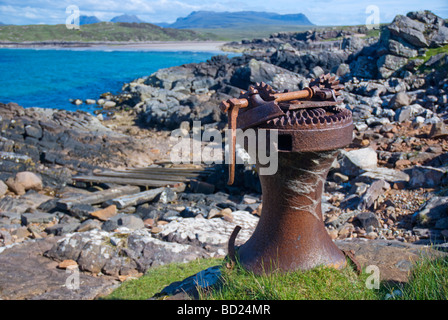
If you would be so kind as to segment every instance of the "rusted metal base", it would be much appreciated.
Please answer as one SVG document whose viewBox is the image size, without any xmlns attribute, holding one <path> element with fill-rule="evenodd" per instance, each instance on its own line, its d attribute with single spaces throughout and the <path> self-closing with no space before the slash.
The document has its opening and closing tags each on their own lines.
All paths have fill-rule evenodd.
<svg viewBox="0 0 448 320">
<path fill-rule="evenodd" d="M 243 267 L 257 274 L 268 273 L 277 270 L 283 271 L 306 270 L 322 265 L 338 268 L 343 268 L 346 264 L 346 259 L 343 253 L 333 242 L 325 229 L 321 209 L 321 199 L 326 177 L 338 151 L 306 152 L 278 152 L 278 172 L 273 175 L 260 175 L 263 198 L 262 213 L 258 224 L 251 238 L 238 249 L 238 258 Z"/>
</svg>

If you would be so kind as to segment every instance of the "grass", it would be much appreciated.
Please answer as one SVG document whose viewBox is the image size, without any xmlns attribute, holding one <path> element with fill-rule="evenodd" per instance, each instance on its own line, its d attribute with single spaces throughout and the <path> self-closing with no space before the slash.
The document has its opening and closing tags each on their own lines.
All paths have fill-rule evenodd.
<svg viewBox="0 0 448 320">
<path fill-rule="evenodd" d="M 350 267 L 341 270 L 325 267 L 320 267 L 307 271 L 300 271 L 285 273 L 273 273 L 269 275 L 256 275 L 237 266 L 232 269 L 226 269 L 222 259 L 201 259 L 186 263 L 178 263 L 152 268 L 143 276 L 138 279 L 127 281 L 108 296 L 102 299 L 115 300 L 146 300 L 158 293 L 166 286 L 176 281 L 180 281 L 201 271 L 212 266 L 222 265 L 221 283 L 207 291 L 199 290 L 201 300 L 385 300 L 448 300 L 448 256 L 438 257 L 423 256 L 414 265 L 407 283 L 403 284 L 391 284 L 387 282 L 380 282 L 380 289 L 368 289 L 366 284 L 371 274 L 364 271 L 359 275 Z"/>
<path fill-rule="evenodd" d="M 392 286 L 388 288 L 389 294 L 393 300 L 448 300 L 448 256 L 443 257 L 425 257 L 415 262 L 408 281 L 405 285 L 397 286 Z"/>
<path fill-rule="evenodd" d="M 237 266 L 234 270 L 223 269 L 222 276 L 222 285 L 208 292 L 203 292 L 200 299 L 209 300 L 377 300 L 378 296 L 376 290 L 366 289 L 365 281 L 368 275 L 364 273 L 359 276 L 349 267 L 342 270 L 326 267 L 318 267 L 312 270 L 283 273 L 272 273 L 268 275 L 256 275 Z"/>
<path fill-rule="evenodd" d="M 430 48 L 425 51 L 424 55 L 420 55 L 416 57 L 410 59 L 410 60 L 421 59 L 423 60 L 423 63 L 418 67 L 418 71 L 423 73 L 426 72 L 430 72 L 433 68 L 434 67 L 429 67 L 425 65 L 431 57 L 441 53 L 445 53 L 448 54 L 448 45 L 446 45 L 441 47 L 435 48 Z M 446 64 L 444 67 L 447 68 Z"/>
<path fill-rule="evenodd" d="M 424 63 L 426 63 L 431 57 L 441 53 L 448 53 L 448 45 L 446 45 L 441 47 L 435 48 L 430 48 L 426 51 L 424 55 L 419 57 L 420 58 L 424 60 Z"/>
<path fill-rule="evenodd" d="M 214 34 L 217 38 L 217 40 L 224 41 L 234 41 L 249 40 L 263 38 L 269 38 L 272 34 L 280 32 L 303 32 L 314 28 L 314 26 L 295 26 L 287 25 L 283 26 L 273 25 L 253 25 L 249 27 L 245 26 L 240 28 L 215 28 L 211 29 L 199 28 L 190 29 L 199 33 L 210 33 Z"/>
<path fill-rule="evenodd" d="M 82 25 L 79 30 L 66 28 L 65 24 L 55 25 L 14 25 L 0 26 L 0 41 L 20 42 L 29 41 L 77 41 L 81 42 L 104 41 L 169 41 L 174 40 L 178 41 L 187 40 L 215 40 L 216 36 L 208 32 L 200 33 L 190 30 L 183 30 L 167 28 L 162 28 L 152 24 L 146 23 L 118 23 L 102 22 L 97 24 Z"/>
<path fill-rule="evenodd" d="M 152 268 L 143 276 L 137 279 L 128 280 L 106 297 L 102 298 L 108 300 L 146 300 L 154 296 L 154 295 L 173 282 L 182 280 L 199 272 L 210 267 L 218 265 L 222 263 L 222 259 L 199 259 L 186 263 L 175 263 Z"/>
</svg>

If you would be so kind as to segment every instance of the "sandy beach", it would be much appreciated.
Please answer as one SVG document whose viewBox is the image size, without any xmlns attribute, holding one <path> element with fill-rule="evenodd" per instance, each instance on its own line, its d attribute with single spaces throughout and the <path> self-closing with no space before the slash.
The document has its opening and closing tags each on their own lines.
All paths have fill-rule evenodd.
<svg viewBox="0 0 448 320">
<path fill-rule="evenodd" d="M 180 51 L 213 52 L 221 52 L 221 46 L 225 44 L 225 41 L 156 41 L 152 42 L 74 42 L 0 42 L 0 48 L 35 48 L 56 49 L 60 48 L 67 49 L 73 49 L 84 50 L 88 49 L 97 50 L 109 50 L 130 51 L 134 50 L 143 51 Z"/>
<path fill-rule="evenodd" d="M 201 51 L 206 52 L 221 51 L 221 47 L 227 42 L 221 41 L 169 41 L 163 42 L 161 41 L 159 42 L 140 43 L 130 44 L 106 45 L 105 47 L 110 49 L 131 50 L 138 50 L 161 51 Z"/>
</svg>

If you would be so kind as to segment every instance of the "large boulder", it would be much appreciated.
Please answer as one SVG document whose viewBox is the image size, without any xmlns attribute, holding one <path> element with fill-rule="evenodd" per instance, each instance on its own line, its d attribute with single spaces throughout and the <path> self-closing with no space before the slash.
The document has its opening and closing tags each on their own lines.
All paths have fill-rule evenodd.
<svg viewBox="0 0 448 320">
<path fill-rule="evenodd" d="M 270 85 L 275 89 L 281 90 L 287 89 L 291 91 L 302 89 L 306 83 L 306 79 L 302 76 L 269 63 L 253 59 L 247 64 L 237 69 L 231 79 L 231 84 L 246 90 L 251 84 L 264 82 Z"/>
<path fill-rule="evenodd" d="M 412 45 L 421 48 L 430 46 L 427 39 L 426 39 L 424 34 L 425 30 L 425 23 L 412 19 L 406 16 L 401 15 L 397 15 L 388 28 L 393 36 L 403 39 Z"/>
<path fill-rule="evenodd" d="M 405 66 L 407 62 L 407 58 L 394 55 L 390 54 L 388 54 L 381 56 L 377 61 L 378 75 L 382 78 L 388 78 L 393 75 L 396 71 Z"/>
<path fill-rule="evenodd" d="M 25 171 L 26 172 L 20 172 L 16 174 L 15 178 L 9 178 L 6 182 L 10 190 L 14 192 L 18 195 L 23 195 L 26 191 L 31 190 L 39 191 L 43 189 L 42 179 L 34 173 Z"/>
<path fill-rule="evenodd" d="M 359 175 L 369 169 L 376 169 L 378 160 L 376 151 L 369 147 L 350 151 L 341 150 L 340 170 L 342 174 L 354 177 Z"/>
<path fill-rule="evenodd" d="M 437 47 L 442 46 L 448 43 L 448 25 L 443 18 L 440 17 L 429 11 L 418 11 L 414 12 L 408 12 L 407 17 L 425 24 L 426 29 L 424 34 L 427 41 L 431 47 Z"/>
<path fill-rule="evenodd" d="M 395 76 L 403 77 L 402 74 L 407 70 L 412 72 L 423 60 L 414 58 L 418 57 L 419 49 L 444 46 L 448 43 L 448 27 L 446 22 L 441 18 L 428 11 L 420 11 L 416 12 L 411 12 L 406 15 L 397 15 L 390 25 L 382 28 L 380 37 L 377 42 L 365 47 L 351 56 L 349 58 L 351 74 L 356 77 L 372 79 L 376 78 L 381 79 L 385 79 Z"/>
</svg>

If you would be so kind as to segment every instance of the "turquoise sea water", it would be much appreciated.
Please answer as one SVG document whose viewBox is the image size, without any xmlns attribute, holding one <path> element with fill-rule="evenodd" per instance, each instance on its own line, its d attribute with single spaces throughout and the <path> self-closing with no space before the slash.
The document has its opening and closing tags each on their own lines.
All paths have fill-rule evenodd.
<svg viewBox="0 0 448 320">
<path fill-rule="evenodd" d="M 69 99 L 98 99 L 100 95 L 105 92 L 119 93 L 124 83 L 129 82 L 137 78 L 150 75 L 159 69 L 194 62 L 202 62 L 217 54 L 212 52 L 160 52 L 138 51 L 117 51 L 66 49 L 0 49 L 0 103 L 15 102 L 24 107 L 34 107 L 53 108 L 69 110 L 83 110 L 91 113 L 95 109 L 94 105 L 84 105 L 76 106 L 70 103 Z"/>
</svg>

